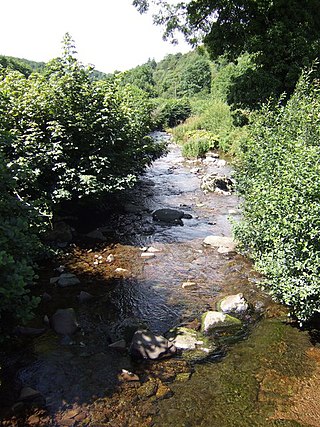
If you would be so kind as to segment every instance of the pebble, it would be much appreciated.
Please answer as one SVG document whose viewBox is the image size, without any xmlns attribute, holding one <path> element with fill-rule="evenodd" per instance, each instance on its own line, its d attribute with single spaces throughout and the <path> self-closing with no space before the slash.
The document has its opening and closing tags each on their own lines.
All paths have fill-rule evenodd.
<svg viewBox="0 0 320 427">
<path fill-rule="evenodd" d="M 155 254 L 151 252 L 145 252 L 141 253 L 141 258 L 148 259 L 154 258 L 155 256 Z"/>
<path fill-rule="evenodd" d="M 115 271 L 115 273 L 126 273 L 129 271 L 126 269 L 121 268 L 117 268 L 113 271 Z"/>
<path fill-rule="evenodd" d="M 107 258 L 106 257 L 106 261 L 109 263 L 112 263 L 115 259 L 114 255 L 113 254 L 109 254 Z"/>
<path fill-rule="evenodd" d="M 197 282 L 188 281 L 187 282 L 183 282 L 182 284 L 182 288 L 185 289 L 194 289 L 198 287 L 196 283 Z"/>
<path fill-rule="evenodd" d="M 120 375 L 121 379 L 128 382 L 136 381 L 140 381 L 140 380 L 139 376 L 127 370 L 123 369 Z"/>
</svg>

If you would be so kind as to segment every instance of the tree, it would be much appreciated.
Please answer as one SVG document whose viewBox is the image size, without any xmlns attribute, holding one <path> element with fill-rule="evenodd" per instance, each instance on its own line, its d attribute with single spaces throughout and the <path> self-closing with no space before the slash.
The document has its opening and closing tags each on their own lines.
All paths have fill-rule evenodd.
<svg viewBox="0 0 320 427">
<path fill-rule="evenodd" d="M 231 60 L 235 60 L 241 54 L 247 52 L 254 55 L 257 66 L 256 71 L 268 74 L 280 83 L 272 91 L 279 92 L 285 91 L 291 93 L 303 68 L 311 64 L 320 51 L 320 12 L 318 0 L 193 0 L 172 4 L 164 0 L 134 0 L 133 5 L 137 7 L 140 12 L 145 12 L 152 2 L 160 8 L 154 18 L 156 24 L 165 25 L 164 37 L 174 39 L 175 30 L 181 31 L 189 42 L 194 45 L 202 40 L 207 48 L 213 60 L 224 54 Z"/>
</svg>

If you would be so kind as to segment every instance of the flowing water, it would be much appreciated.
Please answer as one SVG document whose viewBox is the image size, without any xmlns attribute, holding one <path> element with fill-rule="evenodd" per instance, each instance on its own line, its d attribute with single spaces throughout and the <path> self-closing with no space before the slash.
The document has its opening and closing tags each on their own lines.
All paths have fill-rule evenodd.
<svg viewBox="0 0 320 427">
<path fill-rule="evenodd" d="M 34 326 L 42 326 L 43 314 L 51 316 L 57 308 L 74 307 L 81 330 L 66 342 L 50 330 L 40 337 L 25 342 L 25 350 L 3 364 L 10 374 L 4 382 L 3 407 L 10 407 L 24 385 L 41 392 L 45 400 L 46 412 L 36 411 L 11 418 L 2 425 L 83 426 L 172 426 L 181 427 L 320 426 L 317 388 L 319 355 L 317 346 L 312 346 L 308 334 L 300 331 L 286 322 L 285 310 L 275 304 L 256 287 L 259 277 L 248 260 L 235 253 L 221 254 L 215 249 L 202 246 L 207 235 L 232 236 L 230 219 L 239 221 L 238 198 L 233 194 L 205 193 L 200 189 L 201 177 L 209 172 L 229 176 L 233 170 L 223 161 L 209 158 L 205 161 L 193 162 L 184 160 L 178 147 L 171 143 L 168 155 L 156 161 L 142 177 L 134 190 L 127 193 L 119 202 L 123 206 L 100 224 L 100 229 L 112 236 L 113 243 L 102 243 L 92 248 L 84 246 L 69 248 L 61 259 L 68 271 L 75 272 L 82 282 L 76 288 L 58 288 L 48 282 L 53 273 L 46 268 L 41 275 L 41 292 L 47 291 L 53 300 L 41 303 Z M 109 347 L 110 343 L 127 336 L 133 324 L 141 323 L 155 333 L 165 334 L 171 328 L 183 324 L 195 324 L 206 310 L 215 310 L 218 299 L 241 291 L 253 307 L 259 308 L 259 315 L 252 315 L 240 339 L 226 340 L 216 353 L 195 363 L 191 363 L 178 356 L 168 360 L 150 363 L 135 363 L 125 351 L 120 352 Z M 183 225 L 169 225 L 153 221 L 151 212 L 161 208 L 179 209 L 193 217 L 183 220 Z M 123 368 L 139 375 L 139 381 L 123 383 L 119 375 Z M 80 304 L 77 296 L 81 290 L 91 293 L 95 298 L 86 304 Z M 153 247 L 155 257 L 146 260 L 140 256 L 148 247 Z M 107 255 L 113 255 L 114 262 L 106 262 Z M 186 282 L 193 282 L 195 286 L 181 286 Z M 164 134 L 157 134 L 158 138 L 169 138 Z M 307 401 L 303 396 L 309 392 Z"/>
</svg>

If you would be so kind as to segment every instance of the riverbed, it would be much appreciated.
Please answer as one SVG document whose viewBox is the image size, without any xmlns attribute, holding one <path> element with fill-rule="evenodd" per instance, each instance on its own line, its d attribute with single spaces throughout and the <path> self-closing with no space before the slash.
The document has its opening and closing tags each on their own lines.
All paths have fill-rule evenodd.
<svg viewBox="0 0 320 427">
<path fill-rule="evenodd" d="M 235 193 L 202 191 L 201 184 L 203 176 L 215 173 L 221 176 L 232 176 L 232 169 L 226 160 L 213 152 L 203 160 L 189 161 L 182 158 L 180 148 L 171 142 L 168 135 L 159 133 L 154 138 L 169 139 L 169 153 L 155 162 L 141 177 L 135 188 L 118 198 L 116 209 L 106 209 L 105 218 L 100 214 L 97 228 L 106 238 L 97 242 L 79 239 L 65 247 L 58 261 L 40 271 L 39 295 L 48 294 L 51 299 L 42 301 L 35 320 L 29 326 L 44 327 L 43 316 L 50 318 L 57 309 L 74 308 L 79 324 L 78 332 L 66 340 L 48 327 L 45 333 L 35 339 L 24 338 L 24 351 L 18 350 L 3 364 L 6 371 L 2 397 L 6 415 L 3 420 L 4 426 L 168 426 L 183 427 L 320 426 L 320 412 L 317 382 L 320 377 L 320 349 L 310 341 L 309 333 L 297 329 L 288 317 L 286 309 L 273 302 L 258 286 L 261 279 L 249 260 L 234 252 L 224 252 L 202 244 L 208 235 L 232 237 L 232 221 L 240 221 L 239 200 Z M 252 309 L 245 328 L 237 337 L 223 341 L 216 351 L 205 357 L 188 360 L 180 354 L 166 360 L 137 362 L 130 357 L 126 348 L 116 349 L 109 345 L 125 337 L 132 325 L 139 325 L 164 336 L 170 329 L 180 325 L 197 327 L 204 312 L 216 309 L 218 301 L 225 296 L 242 293 Z M 188 217 L 176 225 L 154 221 L 151 213 L 163 207 L 183 211 Z M 76 275 L 80 283 L 73 287 L 59 288 L 51 279 L 62 264 L 63 270 Z M 24 386 L 39 392 L 43 400 L 41 407 L 19 404 L 19 393 Z M 84 236 L 90 232 L 94 222 L 89 220 L 80 229 Z M 78 300 L 81 290 L 93 298 L 85 303 Z M 124 378 L 123 369 L 137 376 L 133 381 Z M 152 257 L 142 256 L 150 251 Z"/>
</svg>

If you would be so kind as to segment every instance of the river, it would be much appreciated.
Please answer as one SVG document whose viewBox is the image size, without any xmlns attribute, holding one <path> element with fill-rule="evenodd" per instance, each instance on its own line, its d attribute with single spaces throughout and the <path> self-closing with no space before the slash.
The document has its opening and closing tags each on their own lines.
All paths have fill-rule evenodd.
<svg viewBox="0 0 320 427">
<path fill-rule="evenodd" d="M 296 328 L 288 319 L 286 310 L 274 302 L 257 287 L 260 279 L 249 260 L 236 253 L 220 253 L 214 248 L 202 245 L 207 235 L 232 236 L 231 220 L 240 220 L 237 195 L 203 191 L 200 187 L 202 176 L 211 173 L 230 176 L 232 169 L 225 160 L 208 156 L 204 161 L 187 161 L 182 158 L 179 147 L 170 142 L 168 154 L 155 162 L 140 179 L 134 190 L 126 193 L 117 201 L 117 208 L 100 220 L 99 228 L 108 238 L 95 245 L 87 241 L 68 246 L 60 257 L 66 271 L 76 274 L 80 281 L 75 287 L 61 288 L 49 282 L 59 264 L 47 266 L 40 272 L 39 295 L 50 294 L 50 300 L 42 302 L 32 326 L 42 327 L 44 314 L 50 317 L 57 309 L 74 307 L 80 328 L 76 334 L 66 340 L 49 329 L 38 338 L 24 340 L 24 351 L 17 350 L 2 363 L 5 371 L 2 398 L 5 415 L 2 422 L 4 426 L 134 426 L 217 427 L 320 426 L 317 382 L 320 377 L 320 349 L 311 343 L 309 334 Z M 214 309 L 222 297 L 241 292 L 253 308 L 240 335 L 221 341 L 216 351 L 205 357 L 189 360 L 182 355 L 155 362 L 136 362 L 126 352 L 108 346 L 112 343 L 125 337 L 137 323 L 162 336 L 178 325 L 197 326 L 203 312 Z M 181 224 L 164 224 L 153 220 L 151 212 L 164 208 L 177 209 L 189 215 Z M 45 408 L 19 403 L 19 394 L 22 387 L 30 387 L 41 394 Z M 86 303 L 79 303 L 79 291 L 89 292 L 94 298 Z M 122 369 L 134 373 L 137 377 L 135 381 L 122 380 Z M 88 220 L 81 231 L 88 232 L 94 221 Z M 153 257 L 142 257 L 152 247 Z M 156 138 L 170 138 L 164 134 L 155 134 Z"/>
</svg>

